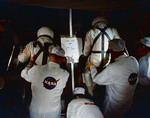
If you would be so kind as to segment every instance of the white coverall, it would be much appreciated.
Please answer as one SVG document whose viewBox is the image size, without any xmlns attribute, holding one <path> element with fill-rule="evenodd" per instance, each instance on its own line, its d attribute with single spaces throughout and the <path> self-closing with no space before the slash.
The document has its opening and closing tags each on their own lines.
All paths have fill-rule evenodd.
<svg viewBox="0 0 150 118">
<path fill-rule="evenodd" d="M 143 85 L 150 85 L 150 53 L 147 54 L 147 55 L 141 58 L 140 57 L 139 64 L 139 82 Z"/>
<path fill-rule="evenodd" d="M 67 112 L 67 118 L 104 118 L 102 113 L 98 107 L 90 100 L 85 98 L 75 98 L 77 99 L 73 99 L 68 105 Z"/>
<path fill-rule="evenodd" d="M 104 38 L 102 38 L 102 35 L 97 39 L 96 43 L 95 43 L 93 48 L 92 51 L 105 51 L 105 53 L 91 53 L 87 61 L 87 64 L 89 62 L 88 61 L 89 61 L 95 65 L 97 67 L 108 64 L 109 64 L 110 58 L 110 57 L 109 53 L 106 53 L 106 52 L 108 48 L 109 40 L 106 36 L 106 35 L 103 34 Z M 93 44 L 93 42 L 95 38 L 101 31 L 96 28 L 89 30 L 86 35 L 85 40 L 83 55 L 86 56 L 88 56 L 90 52 L 91 48 L 91 47 Z M 88 66 L 88 64 L 86 66 L 85 69 L 85 71 L 83 75 L 83 81 L 86 85 L 88 89 L 88 91 L 91 95 L 93 94 L 92 91 L 95 84 L 93 82 L 91 78 L 91 76 Z M 110 28 L 109 26 L 105 31 L 109 36 L 111 39 L 111 40 L 115 38 L 120 38 L 119 34 L 115 28 Z M 102 65 L 101 65 L 102 59 L 103 61 Z"/>
<path fill-rule="evenodd" d="M 41 48 L 37 45 L 35 48 L 33 45 L 35 41 L 32 41 L 30 42 L 26 45 L 24 50 L 22 51 L 24 52 L 20 52 L 18 56 L 18 60 L 23 63 L 28 61 L 30 58 L 30 61 L 33 61 L 33 57 L 34 57 L 36 53 L 37 55 L 37 53 L 40 49 Z M 44 45 L 44 43 L 53 43 L 53 41 L 47 37 L 43 36 L 40 37 L 36 40 L 39 41 L 42 45 L 43 47 Z M 43 56 L 43 52 L 42 51 L 35 61 L 36 64 L 38 65 L 42 65 Z M 55 45 L 51 45 L 50 47 L 49 45 L 48 51 L 51 52 L 51 51 L 54 46 Z M 49 61 L 49 57 L 47 57 L 47 64 Z"/>
<path fill-rule="evenodd" d="M 31 82 L 32 98 L 30 106 L 30 118 L 60 118 L 61 114 L 61 95 L 68 79 L 69 75 L 69 73 L 65 70 L 61 69 L 59 64 L 51 62 L 50 62 L 47 64 L 42 66 L 36 65 L 34 65 L 30 70 L 28 66 L 23 70 L 22 69 L 21 75 L 23 78 L 29 82 Z"/>
<path fill-rule="evenodd" d="M 129 57 L 124 55 L 122 55 L 115 59 L 115 62 L 108 65 L 101 73 L 97 74 L 97 70 L 95 66 L 91 66 L 90 68 L 93 81 L 98 84 L 101 85 L 106 85 L 106 91 L 104 105 L 104 117 L 107 118 L 122 118 L 124 113 L 127 112 L 132 104 L 132 100 L 136 86 L 138 82 L 138 78 L 136 78 L 129 82 L 129 77 L 132 73 L 136 73 L 137 74 L 139 70 L 139 66 L 138 62 L 134 57 L 130 56 Z M 133 84 L 130 83 L 134 82 L 133 83 Z"/>
</svg>

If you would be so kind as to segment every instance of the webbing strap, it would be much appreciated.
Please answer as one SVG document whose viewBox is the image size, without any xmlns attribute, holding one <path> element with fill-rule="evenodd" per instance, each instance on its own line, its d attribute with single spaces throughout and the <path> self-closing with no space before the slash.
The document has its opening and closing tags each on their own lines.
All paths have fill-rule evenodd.
<svg viewBox="0 0 150 118">
<path fill-rule="evenodd" d="M 89 56 L 93 51 L 92 50 L 94 46 L 94 45 L 100 36 L 104 33 L 107 28 L 108 27 L 106 27 L 102 29 L 104 31 L 102 32 L 99 28 L 95 27 L 101 31 L 95 38 L 93 42 L 93 44 L 90 51 Z"/>
<path fill-rule="evenodd" d="M 39 45 L 40 49 L 35 55 L 33 58 L 33 59 L 34 63 L 33 61 L 34 64 L 37 58 L 40 54 L 42 51 L 41 49 L 42 47 L 41 43 L 37 41 L 38 42 L 33 43 L 33 46 L 36 47 L 37 43 Z"/>
<path fill-rule="evenodd" d="M 40 42 L 36 41 L 33 45 L 35 48 L 37 45 L 41 48 L 40 49 L 37 53 L 37 55 L 36 53 L 34 57 L 33 58 L 34 64 L 37 58 L 40 54 L 42 51 L 43 53 L 42 65 L 43 65 L 47 63 L 47 58 L 49 55 L 48 48 L 51 44 L 52 46 L 52 43 L 44 43 L 44 46 L 42 46 L 42 44 Z"/>
<path fill-rule="evenodd" d="M 104 32 L 102 35 L 102 43 L 101 48 L 102 46 L 101 50 L 104 51 L 104 44 L 105 46 L 104 41 Z M 104 57 L 104 53 L 101 54 L 102 58 L 102 62 L 101 62 L 103 66 L 104 62 L 103 61 Z"/>
<path fill-rule="evenodd" d="M 43 53 L 43 57 L 42 64 L 43 65 L 47 63 L 47 59 L 49 55 L 48 47 L 51 45 L 48 43 L 44 43 Z"/>
<path fill-rule="evenodd" d="M 102 34 L 108 35 L 108 38 L 111 40 L 109 36 L 109 35 L 104 31 L 108 28 L 106 27 L 102 29 L 95 27 L 101 31 L 95 38 L 93 42 L 93 46 L 92 44 L 91 49 L 88 55 L 88 56 L 90 56 L 91 53 L 108 53 L 105 51 L 92 51 L 92 50 L 94 46 L 94 45 L 98 39 Z M 90 62 L 91 58 L 91 57 L 89 57 L 89 59 Z"/>
<path fill-rule="evenodd" d="M 106 28 L 102 29 L 98 27 L 95 28 L 99 29 L 108 39 L 109 40 L 111 40 L 110 36 L 105 32 Z"/>
<path fill-rule="evenodd" d="M 93 45 L 91 47 L 91 51 L 90 49 L 89 55 L 90 55 L 94 46 L 94 45 L 99 37 L 103 34 L 102 33 L 101 31 L 95 38 L 93 42 Z"/>
</svg>

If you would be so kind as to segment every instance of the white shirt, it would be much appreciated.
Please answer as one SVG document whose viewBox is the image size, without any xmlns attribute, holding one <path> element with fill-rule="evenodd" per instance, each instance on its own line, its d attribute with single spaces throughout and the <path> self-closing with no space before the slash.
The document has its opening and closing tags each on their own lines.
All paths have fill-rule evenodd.
<svg viewBox="0 0 150 118">
<path fill-rule="evenodd" d="M 61 69 L 59 65 L 55 63 L 51 62 L 49 62 L 49 63 L 43 66 L 35 65 L 30 69 L 29 70 L 28 66 L 21 72 L 21 76 L 26 80 L 31 83 L 32 96 L 32 100 L 30 105 L 30 109 L 35 112 L 42 113 L 50 112 L 52 114 L 56 114 L 54 113 L 61 109 L 61 95 L 68 79 L 69 75 L 69 73 L 65 70 Z"/>
<path fill-rule="evenodd" d="M 139 64 L 139 82 L 143 85 L 150 85 L 150 53 L 147 54 L 147 55 L 141 58 L 140 57 Z"/>
<path fill-rule="evenodd" d="M 94 102 L 88 99 L 84 98 L 75 98 L 77 99 L 73 99 L 68 105 L 67 112 L 67 118 L 104 118 L 103 115 L 100 110 L 94 103 Z"/>
<path fill-rule="evenodd" d="M 121 118 L 121 117 L 125 111 L 126 112 L 129 108 L 131 104 L 133 95 L 138 81 L 138 77 L 137 80 L 134 80 L 135 83 L 132 85 L 128 82 L 130 74 L 132 73 L 136 73 L 137 74 L 139 70 L 139 65 L 136 59 L 133 57 L 132 56 L 128 57 L 124 55 L 121 56 L 115 59 L 115 62 L 108 65 L 101 73 L 97 74 L 97 71 L 95 66 L 90 66 L 92 78 L 94 82 L 100 85 L 107 85 L 106 88 L 106 93 L 104 107 L 104 114 L 106 117 L 107 118 L 112 118 L 113 114 L 115 118 Z M 117 115 L 117 116 L 114 115 L 118 114 Z"/>
</svg>

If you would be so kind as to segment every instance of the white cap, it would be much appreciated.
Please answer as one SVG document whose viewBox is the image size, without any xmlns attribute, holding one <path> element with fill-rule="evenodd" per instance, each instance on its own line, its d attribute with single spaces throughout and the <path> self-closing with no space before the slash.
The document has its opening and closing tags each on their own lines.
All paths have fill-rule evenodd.
<svg viewBox="0 0 150 118">
<path fill-rule="evenodd" d="M 64 57 L 65 53 L 65 51 L 60 47 L 53 47 L 51 53 L 56 54 L 56 55 Z"/>
<path fill-rule="evenodd" d="M 117 52 L 122 51 L 124 50 L 125 46 L 125 41 L 122 39 L 112 39 L 114 40 L 110 40 L 109 43 L 109 49 L 113 49 L 112 50 Z"/>
<path fill-rule="evenodd" d="M 85 92 L 85 89 L 81 87 L 76 87 L 74 90 L 74 95 L 79 94 L 83 94 L 84 96 Z"/>
<path fill-rule="evenodd" d="M 140 42 L 144 45 L 148 47 L 150 47 L 150 37 L 145 37 L 141 39 Z"/>
</svg>

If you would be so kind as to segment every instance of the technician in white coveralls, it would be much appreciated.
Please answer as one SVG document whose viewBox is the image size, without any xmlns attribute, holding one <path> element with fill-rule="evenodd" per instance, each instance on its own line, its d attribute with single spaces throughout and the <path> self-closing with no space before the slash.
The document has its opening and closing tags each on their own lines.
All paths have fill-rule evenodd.
<svg viewBox="0 0 150 118">
<path fill-rule="evenodd" d="M 30 114 L 30 118 L 60 118 L 61 116 L 61 95 L 66 85 L 67 79 L 68 81 L 69 74 L 67 71 L 61 68 L 60 67 L 61 62 L 63 62 L 65 58 L 64 55 L 65 53 L 63 49 L 59 47 L 54 47 L 51 52 L 49 58 L 50 58 L 50 62 L 48 64 L 44 65 L 34 65 L 31 69 L 32 64 L 30 62 L 24 70 L 22 70 L 21 75 L 26 81 L 31 82 L 32 98 L 30 106 L 30 111 L 29 109 Z"/>
<path fill-rule="evenodd" d="M 83 55 L 85 56 L 89 56 L 89 57 L 86 64 L 88 63 L 88 61 L 92 63 L 97 67 L 103 68 L 104 66 L 108 65 L 110 60 L 110 56 L 107 52 L 109 41 L 115 38 L 120 38 L 119 34 L 115 28 L 108 27 L 108 23 L 104 18 L 100 17 L 96 17 L 93 21 L 92 24 L 93 28 L 88 31 L 85 38 L 85 41 Z M 90 72 L 88 66 L 86 66 L 85 69 L 85 71 L 83 75 L 83 82 L 86 84 L 89 94 L 93 96 L 93 89 L 95 84 L 92 81 Z"/>
<path fill-rule="evenodd" d="M 145 85 L 150 85 L 150 37 L 145 37 L 140 40 L 140 44 L 138 48 L 138 53 L 142 56 L 139 61 L 139 81 L 142 85 L 147 86 Z"/>
<path fill-rule="evenodd" d="M 40 28 L 39 29 L 37 33 L 37 37 L 38 37 L 37 41 L 32 41 L 28 43 L 25 47 L 23 51 L 20 52 L 18 56 L 18 60 L 23 63 L 28 61 L 30 59 L 31 62 L 36 64 L 39 65 L 43 65 L 48 63 L 49 61 L 49 52 L 51 52 L 51 50 L 54 46 L 53 41 L 54 35 L 53 31 L 48 27 L 44 26 Z"/>
<path fill-rule="evenodd" d="M 114 58 L 114 62 L 108 65 L 101 73 L 97 73 L 97 70 L 95 66 L 93 65 L 90 67 L 92 78 L 94 82 L 100 85 L 106 85 L 106 91 L 104 105 L 104 117 L 107 118 L 123 118 L 123 115 L 128 111 L 132 104 L 132 101 L 135 89 L 138 82 L 137 74 L 138 74 L 139 69 L 139 65 L 137 60 L 132 56 L 128 56 L 124 55 L 125 41 L 121 39 L 114 39 L 109 42 L 109 51 L 111 54 L 113 60 Z"/>
<path fill-rule="evenodd" d="M 88 99 L 86 99 L 84 95 L 85 95 L 85 89 L 81 87 L 76 87 L 74 90 L 74 95 L 77 97 L 71 101 L 68 105 L 67 112 L 67 118 L 104 118 L 103 115 L 98 106 L 95 105 L 94 102 Z"/>
</svg>

